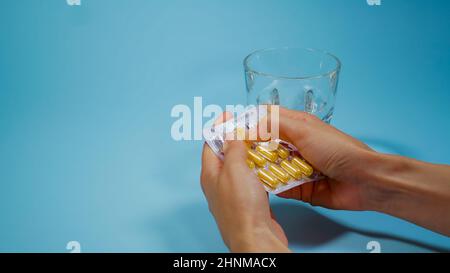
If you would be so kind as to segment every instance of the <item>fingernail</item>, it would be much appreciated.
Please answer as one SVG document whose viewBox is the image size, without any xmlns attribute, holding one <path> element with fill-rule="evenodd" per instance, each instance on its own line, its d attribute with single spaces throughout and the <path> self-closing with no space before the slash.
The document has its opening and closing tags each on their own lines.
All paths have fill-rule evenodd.
<svg viewBox="0 0 450 273">
<path fill-rule="evenodd" d="M 225 154 L 229 145 L 228 142 L 228 140 L 225 140 L 223 144 L 223 151 Z"/>
</svg>

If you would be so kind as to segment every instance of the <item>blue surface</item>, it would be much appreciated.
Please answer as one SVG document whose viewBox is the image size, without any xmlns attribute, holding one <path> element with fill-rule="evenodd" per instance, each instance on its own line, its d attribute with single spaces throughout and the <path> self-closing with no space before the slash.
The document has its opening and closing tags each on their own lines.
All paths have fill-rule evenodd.
<svg viewBox="0 0 450 273">
<path fill-rule="evenodd" d="M 450 164 L 449 141 L 450 137 L 448 76 L 450 69 L 450 1 L 383 0 L 380 7 L 368 6 L 365 0 L 254 1 L 182 0 L 154 1 L 82 0 L 82 6 L 68 6 L 65 0 L 28 1 L 10 0 L 1 2 L 0 15 L 0 251 L 39 251 L 66 252 L 66 242 L 74 240 L 79 241 L 83 252 L 110 251 L 170 252 L 175 251 L 226 251 L 200 189 L 199 181 L 201 141 L 176 142 L 171 139 L 170 128 L 175 119 L 170 117 L 171 108 L 177 104 L 193 105 L 193 96 L 203 96 L 203 104 L 216 103 L 222 105 L 246 102 L 242 62 L 247 53 L 260 48 L 286 46 L 302 46 L 328 50 L 339 56 L 343 64 L 333 124 L 378 149 L 428 161 Z M 294 251 L 322 252 L 335 251 L 367 252 L 366 243 L 372 240 L 380 241 L 383 252 L 450 250 L 450 239 L 397 219 L 375 213 L 336 212 L 273 198 L 273 206 L 286 230 Z"/>
</svg>

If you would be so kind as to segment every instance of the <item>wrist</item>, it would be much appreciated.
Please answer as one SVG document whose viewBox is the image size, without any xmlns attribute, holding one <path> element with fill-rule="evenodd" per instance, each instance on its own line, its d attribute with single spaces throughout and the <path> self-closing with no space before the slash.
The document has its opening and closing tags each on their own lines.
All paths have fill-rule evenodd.
<svg viewBox="0 0 450 273">
<path fill-rule="evenodd" d="M 289 252 L 289 250 L 275 235 L 270 229 L 271 228 L 264 226 L 259 227 L 253 227 L 252 229 L 244 231 L 244 230 L 238 234 L 232 237 L 227 244 L 231 252 L 246 253 L 281 252 Z"/>
<path fill-rule="evenodd" d="M 368 151 L 364 153 L 360 171 L 356 177 L 359 183 L 363 185 L 363 194 L 364 204 L 363 209 L 391 214 L 391 211 L 395 210 L 400 200 L 407 200 L 410 193 L 411 184 L 409 186 L 409 181 L 405 175 L 408 174 L 413 167 L 410 160 L 402 157 L 380 153 L 372 151 Z"/>
</svg>

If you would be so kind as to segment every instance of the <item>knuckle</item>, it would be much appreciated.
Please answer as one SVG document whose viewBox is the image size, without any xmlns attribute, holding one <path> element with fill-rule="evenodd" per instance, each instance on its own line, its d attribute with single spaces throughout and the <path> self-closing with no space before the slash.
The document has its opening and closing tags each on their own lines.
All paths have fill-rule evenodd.
<svg viewBox="0 0 450 273">
<path fill-rule="evenodd" d="M 304 123 L 309 124 L 314 123 L 320 120 L 318 117 L 312 114 L 305 112 L 300 112 L 300 117 L 301 119 Z"/>
<path fill-rule="evenodd" d="M 207 172 L 202 168 L 200 176 L 200 183 L 203 187 L 203 184 L 205 184 L 208 178 Z"/>
<path fill-rule="evenodd" d="M 224 170 L 226 175 L 232 174 L 234 170 L 240 167 L 240 164 L 235 160 L 230 160 L 225 163 L 227 164 L 224 164 Z"/>
</svg>

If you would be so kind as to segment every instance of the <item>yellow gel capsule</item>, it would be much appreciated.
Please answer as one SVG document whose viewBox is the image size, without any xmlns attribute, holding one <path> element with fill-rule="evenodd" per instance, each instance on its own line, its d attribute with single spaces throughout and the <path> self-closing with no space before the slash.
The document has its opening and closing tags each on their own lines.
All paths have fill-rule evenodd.
<svg viewBox="0 0 450 273">
<path fill-rule="evenodd" d="M 287 160 L 285 158 L 280 164 L 280 165 L 286 172 L 297 180 L 301 178 L 302 174 L 301 170 L 292 164 Z"/>
<path fill-rule="evenodd" d="M 239 127 L 235 129 L 236 133 L 237 140 L 245 140 L 246 138 L 246 132 L 244 128 L 241 128 Z"/>
<path fill-rule="evenodd" d="M 248 149 L 251 149 L 252 147 L 252 143 L 248 141 L 244 141 L 244 143 Z"/>
<path fill-rule="evenodd" d="M 255 167 L 255 163 L 249 159 L 246 159 L 246 162 L 248 166 L 250 169 L 254 169 Z"/>
<path fill-rule="evenodd" d="M 255 151 L 250 149 L 248 152 L 249 159 L 253 161 L 258 167 L 264 167 L 266 163 L 266 162 L 265 158 L 261 156 L 258 152 Z"/>
<path fill-rule="evenodd" d="M 304 175 L 309 177 L 310 176 L 312 175 L 314 171 L 312 167 L 307 163 L 303 160 L 297 157 L 292 157 L 294 158 L 290 161 L 293 163 L 298 167 L 299 167 Z"/>
<path fill-rule="evenodd" d="M 278 156 L 276 152 L 270 150 L 265 147 L 258 145 L 257 147 L 256 145 L 256 150 L 264 157 L 268 160 L 272 162 L 275 162 L 278 158 Z"/>
<path fill-rule="evenodd" d="M 290 179 L 290 177 L 288 173 L 283 170 L 280 166 L 274 164 L 270 164 L 269 166 L 269 170 L 282 182 L 286 184 Z"/>
<path fill-rule="evenodd" d="M 279 147 L 277 151 L 280 158 L 284 159 L 288 158 L 290 154 L 289 150 L 284 147 L 281 145 L 279 145 Z"/>
<path fill-rule="evenodd" d="M 275 141 L 270 141 L 267 145 L 267 149 L 269 149 L 271 151 L 276 151 L 279 145 L 280 144 Z"/>
<path fill-rule="evenodd" d="M 257 173 L 258 176 L 262 182 L 266 184 L 272 188 L 276 188 L 276 187 L 278 184 L 279 183 L 277 178 L 270 172 L 264 169 L 259 169 Z"/>
</svg>

